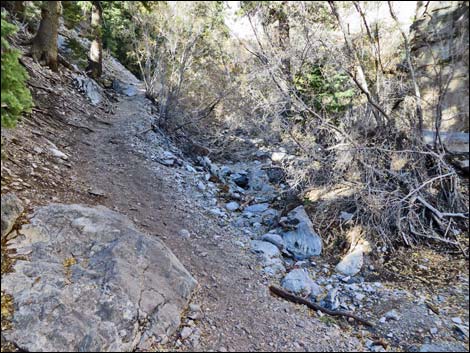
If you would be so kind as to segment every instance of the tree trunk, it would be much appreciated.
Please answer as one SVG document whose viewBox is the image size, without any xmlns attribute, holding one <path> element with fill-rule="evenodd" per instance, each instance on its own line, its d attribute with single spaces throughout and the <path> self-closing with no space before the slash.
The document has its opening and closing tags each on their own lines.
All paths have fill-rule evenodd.
<svg viewBox="0 0 470 353">
<path fill-rule="evenodd" d="M 290 27 L 288 15 L 286 11 L 287 1 L 282 1 L 282 7 L 279 11 L 278 16 L 279 25 L 278 30 L 279 42 L 279 46 L 281 50 L 284 55 L 282 59 L 282 67 L 285 79 L 290 86 L 291 80 L 291 65 L 289 49 L 290 49 L 290 37 L 289 35 Z"/>
<path fill-rule="evenodd" d="M 288 94 L 287 101 L 285 105 L 285 110 L 284 114 L 290 116 L 292 103 L 290 98 L 290 94 L 292 87 L 292 82 L 290 52 L 290 26 L 289 19 L 287 11 L 288 1 L 282 1 L 280 8 L 274 13 L 278 21 L 278 46 L 280 50 L 280 54 L 282 55 L 281 62 L 281 69 L 284 80 L 286 84 Z"/>
<path fill-rule="evenodd" d="M 41 20 L 37 35 L 33 40 L 31 51 L 32 57 L 43 65 L 47 65 L 54 71 L 58 71 L 58 51 L 57 46 L 58 30 L 59 18 L 61 11 L 61 1 L 45 1 L 42 6 L 41 13 Z"/>
<path fill-rule="evenodd" d="M 1 3 L 0 7 L 5 9 L 9 12 L 16 15 L 20 15 L 23 16 L 24 14 L 25 8 L 24 1 L 1 1 Z"/>
<path fill-rule="evenodd" d="M 92 33 L 94 38 L 91 44 L 88 56 L 88 63 L 87 72 L 89 76 L 93 78 L 99 78 L 102 74 L 102 37 L 101 33 L 102 29 L 102 7 L 100 1 L 92 1 L 92 10 L 91 23 Z"/>
<path fill-rule="evenodd" d="M 348 75 L 350 76 L 361 91 L 366 95 L 369 102 L 372 106 L 372 111 L 378 125 L 384 127 L 385 123 L 380 114 L 384 115 L 384 118 L 388 119 L 388 115 L 379 107 L 376 95 L 371 92 L 368 85 L 363 65 L 357 53 L 357 50 L 350 36 L 342 17 L 341 17 L 334 1 L 327 1 L 330 7 L 334 16 L 336 17 L 338 24 L 343 34 L 348 53 L 354 60 L 354 68 L 347 70 Z"/>
</svg>

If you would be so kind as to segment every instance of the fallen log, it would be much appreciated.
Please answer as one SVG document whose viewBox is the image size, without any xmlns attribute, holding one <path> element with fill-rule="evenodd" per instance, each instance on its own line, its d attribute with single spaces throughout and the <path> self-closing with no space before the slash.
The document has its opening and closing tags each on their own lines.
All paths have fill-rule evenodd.
<svg viewBox="0 0 470 353">
<path fill-rule="evenodd" d="M 326 314 L 333 316 L 340 316 L 349 317 L 367 326 L 371 327 L 375 326 L 372 323 L 366 320 L 351 313 L 343 311 L 330 310 L 303 298 L 292 294 L 278 287 L 274 286 L 270 286 L 269 288 L 272 293 L 280 297 L 297 304 L 302 304 L 314 310 L 318 310 Z"/>
</svg>

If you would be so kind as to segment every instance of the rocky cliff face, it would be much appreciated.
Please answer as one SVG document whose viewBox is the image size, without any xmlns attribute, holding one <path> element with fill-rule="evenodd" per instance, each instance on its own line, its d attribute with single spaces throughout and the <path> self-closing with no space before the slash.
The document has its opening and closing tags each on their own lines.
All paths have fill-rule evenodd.
<svg viewBox="0 0 470 353">
<path fill-rule="evenodd" d="M 424 129 L 434 131 L 437 118 L 442 132 L 468 132 L 469 126 L 469 104 L 468 100 L 469 78 L 468 70 L 469 66 L 469 6 L 467 1 L 421 1 L 417 3 L 416 19 L 412 26 L 410 31 L 412 51 L 415 61 L 424 108 Z"/>
</svg>

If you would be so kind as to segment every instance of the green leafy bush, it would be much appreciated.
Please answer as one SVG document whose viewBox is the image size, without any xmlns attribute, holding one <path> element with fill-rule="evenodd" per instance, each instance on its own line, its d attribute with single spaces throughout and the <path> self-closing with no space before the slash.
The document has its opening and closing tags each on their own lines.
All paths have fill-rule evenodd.
<svg viewBox="0 0 470 353">
<path fill-rule="evenodd" d="M 306 71 L 298 74 L 294 77 L 294 82 L 296 89 L 303 97 L 307 101 L 314 106 L 317 111 L 324 110 L 329 113 L 337 113 L 342 112 L 348 108 L 354 95 L 354 89 L 348 85 L 348 78 L 346 74 L 331 70 L 322 65 L 311 65 Z"/>
<path fill-rule="evenodd" d="M 26 81 L 28 77 L 26 71 L 21 65 L 18 60 L 21 54 L 18 50 L 12 48 L 8 42 L 7 37 L 16 32 L 16 27 L 5 19 L 5 13 L 2 13 L 1 18 L 1 127 L 14 127 L 18 119 L 23 112 L 29 112 L 33 106 L 31 94 L 26 85 Z"/>
</svg>

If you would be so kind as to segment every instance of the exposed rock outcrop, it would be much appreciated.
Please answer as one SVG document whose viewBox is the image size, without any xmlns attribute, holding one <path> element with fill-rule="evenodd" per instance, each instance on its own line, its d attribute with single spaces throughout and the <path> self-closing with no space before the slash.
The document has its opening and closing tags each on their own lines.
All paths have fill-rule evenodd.
<svg viewBox="0 0 470 353">
<path fill-rule="evenodd" d="M 180 314 L 187 304 L 196 282 L 174 255 L 160 240 L 143 234 L 136 229 L 127 218 L 102 206 L 93 207 L 53 204 L 38 209 L 31 220 L 31 224 L 21 230 L 22 235 L 16 238 L 11 245 L 21 255 L 25 255 L 27 259 L 17 261 L 12 272 L 2 277 L 2 289 L 13 296 L 16 308 L 13 318 L 13 329 L 2 332 L 6 339 L 13 342 L 26 351 L 131 351 L 137 348 L 146 349 L 160 336 L 170 336 L 180 324 Z"/>
<path fill-rule="evenodd" d="M 435 123 L 438 101 L 441 100 L 442 110 L 441 130 L 446 132 L 451 131 L 469 132 L 469 103 L 468 98 L 469 76 L 469 11 L 468 2 L 462 1 L 431 1 L 429 2 L 418 2 L 416 15 L 416 19 L 411 28 L 410 34 L 411 38 L 411 48 L 416 67 L 416 71 L 424 104 L 424 128 L 431 131 L 435 130 Z M 467 136 L 467 151 L 468 149 L 468 134 Z M 445 142 L 451 145 L 451 140 Z M 447 89 L 442 91 L 447 85 Z"/>
</svg>

